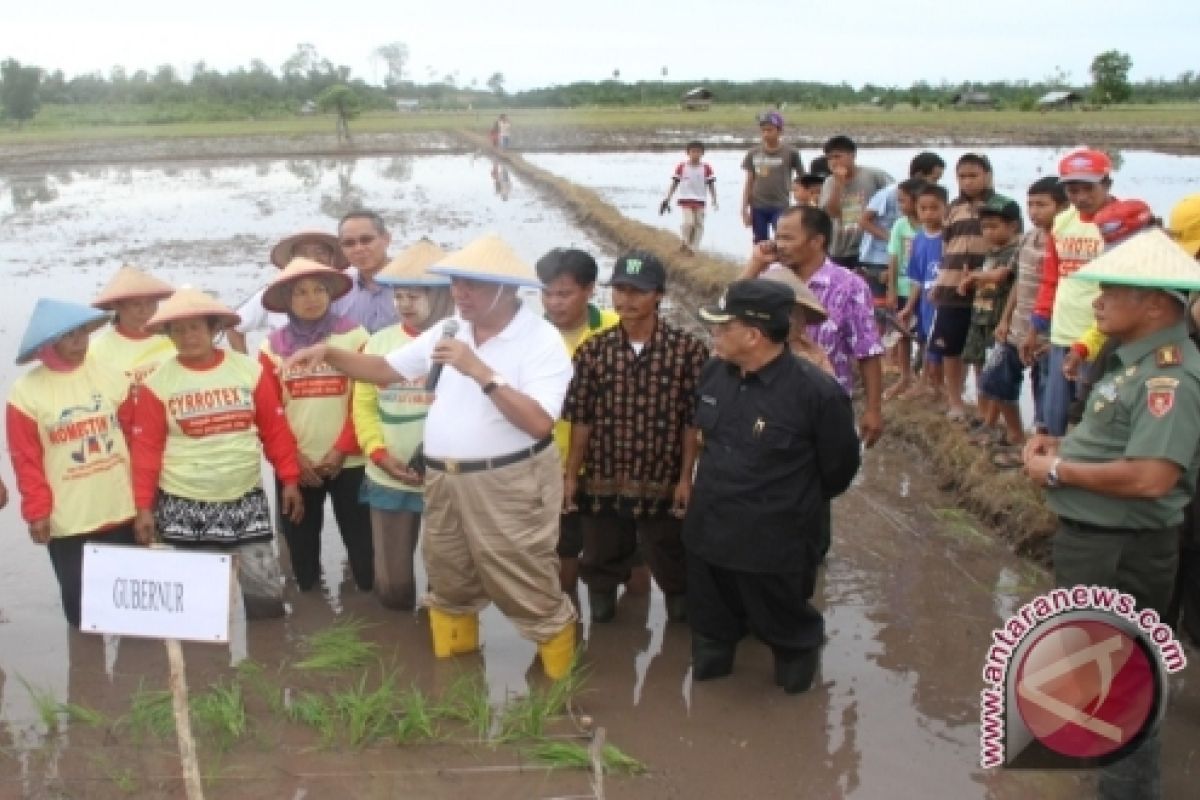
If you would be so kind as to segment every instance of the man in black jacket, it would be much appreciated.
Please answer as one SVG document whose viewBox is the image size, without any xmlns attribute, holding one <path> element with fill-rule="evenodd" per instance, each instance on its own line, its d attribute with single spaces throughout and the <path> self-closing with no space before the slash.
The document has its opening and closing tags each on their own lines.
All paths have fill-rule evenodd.
<svg viewBox="0 0 1200 800">
<path fill-rule="evenodd" d="M 769 645 L 775 654 L 775 681 L 789 693 L 804 692 L 812 683 L 824 634 L 823 616 L 811 603 L 819 560 L 818 541 L 823 503 L 847 489 L 860 464 L 860 450 L 851 403 L 837 383 L 816 367 L 792 354 L 786 346 L 794 294 L 787 285 L 766 281 L 742 280 L 732 283 L 717 305 L 700 310 L 702 318 L 712 325 L 715 358 L 704 367 L 698 387 L 695 422 L 704 443 L 683 529 L 688 556 L 688 615 L 692 625 L 693 679 L 721 678 L 731 673 L 737 642 L 749 631 Z"/>
</svg>

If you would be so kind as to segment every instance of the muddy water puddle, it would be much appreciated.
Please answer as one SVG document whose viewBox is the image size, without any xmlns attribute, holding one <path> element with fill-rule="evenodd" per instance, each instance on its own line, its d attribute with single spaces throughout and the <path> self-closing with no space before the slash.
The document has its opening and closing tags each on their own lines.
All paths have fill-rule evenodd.
<svg viewBox="0 0 1200 800">
<path fill-rule="evenodd" d="M 978 675 L 990 631 L 1010 610 L 1047 585 L 1047 576 L 1008 552 L 935 490 L 918 454 L 886 446 L 869 453 L 855 488 L 835 505 L 835 545 L 817 596 L 827 615 L 828 640 L 817 685 L 806 695 L 786 698 L 772 683 L 770 652 L 755 641 L 742 644 L 732 678 L 699 685 L 690 680 L 688 629 L 666 623 L 661 595 L 621 597 L 615 623 L 582 626 L 587 684 L 576 700 L 576 719 L 556 722 L 555 735 L 576 735 L 586 714 L 620 749 L 648 765 L 647 776 L 607 778 L 609 797 L 1078 797 L 1090 784 L 1087 776 L 978 770 Z M 530 261 L 553 245 L 576 244 L 610 257 L 612 246 L 595 240 L 513 177 L 496 179 L 491 162 L 464 156 L 196 165 L 150 169 L 100 168 L 21 179 L 0 177 L 0 332 L 10 355 L 0 373 L 5 393 L 16 372 L 10 357 L 35 297 L 43 294 L 86 301 L 123 260 L 134 260 L 176 283 L 192 282 L 236 303 L 272 274 L 264 255 L 276 237 L 304 227 L 333 228 L 335 218 L 356 199 L 385 213 L 400 245 L 424 233 L 451 247 L 485 230 L 499 230 Z M 93 725 L 59 716 L 57 732 L 49 729 L 31 692 L 98 711 L 109 721 L 128 717 L 139 694 L 166 686 L 165 656 L 159 643 L 68 633 L 45 552 L 29 543 L 13 502 L 0 515 L 6 557 L 0 560 L 0 797 L 178 797 L 174 746 L 169 739 L 137 738 L 129 723 Z M 485 613 L 483 654 L 445 662 L 432 659 L 425 616 L 387 612 L 348 580 L 343 549 L 330 518 L 325 529 L 323 587 L 307 594 L 287 586 L 288 617 L 281 621 L 235 624 L 229 646 L 184 645 L 193 693 L 235 681 L 252 662 L 289 694 L 346 692 L 367 674 L 372 687 L 390 671 L 399 690 L 418 686 L 431 697 L 443 697 L 464 674 L 482 673 L 484 698 L 499 710 L 544 687 L 534 649 L 492 608 Z M 245 683 L 248 733 L 226 752 L 200 742 L 210 797 L 589 797 L 595 794 L 585 771 L 548 772 L 532 764 L 526 746 L 481 744 L 451 725 L 448 741 L 408 745 L 328 743 L 311 729 L 283 719 Z M 299 672 L 305 638 L 351 618 L 378 649 L 370 665 L 322 677 Z M 1197 690 L 1181 680 L 1169 715 L 1165 761 L 1169 796 L 1186 796 L 1197 737 Z M 0 473 L 13 486 L 6 459 Z"/>
</svg>

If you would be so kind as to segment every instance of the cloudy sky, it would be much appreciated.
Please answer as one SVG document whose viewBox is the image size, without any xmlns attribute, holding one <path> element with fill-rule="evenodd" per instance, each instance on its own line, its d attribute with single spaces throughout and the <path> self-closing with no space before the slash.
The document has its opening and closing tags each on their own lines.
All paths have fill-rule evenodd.
<svg viewBox="0 0 1200 800">
<path fill-rule="evenodd" d="M 422 81 L 456 72 L 463 85 L 502 71 L 510 90 L 608 77 L 617 68 L 624 80 L 658 79 L 663 67 L 677 80 L 775 78 L 906 86 L 915 81 L 1040 80 L 1061 67 L 1077 83 L 1086 82 L 1091 58 L 1113 47 L 1133 56 L 1132 78 L 1171 76 L 1200 67 L 1195 44 L 1200 21 L 1194 0 L 1145 0 L 1135 3 L 1106 0 L 1012 0 L 994 4 L 926 0 L 811 3 L 762 0 L 744 4 L 723 0 L 609 0 L 589 3 L 576 0 L 362 0 L 317 3 L 304 0 L 210 0 L 176 4 L 159 0 L 57 0 L 21 3 L 9 0 L 0 23 L 0 55 L 74 75 L 123 65 L 130 73 L 169 62 L 186 75 L 197 60 L 222 71 L 260 58 L 276 70 L 300 42 L 312 42 L 321 54 L 371 82 L 381 81 L 385 71 L 371 51 L 392 40 L 407 43 L 411 56 L 410 78 Z M 838 17 L 839 8 L 852 9 L 852 17 Z"/>
</svg>

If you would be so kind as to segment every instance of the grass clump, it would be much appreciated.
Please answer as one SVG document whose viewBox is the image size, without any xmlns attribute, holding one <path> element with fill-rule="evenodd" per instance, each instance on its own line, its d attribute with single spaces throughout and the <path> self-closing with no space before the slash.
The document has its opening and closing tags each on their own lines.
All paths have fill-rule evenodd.
<svg viewBox="0 0 1200 800">
<path fill-rule="evenodd" d="M 109 723 L 107 717 L 99 711 L 83 705 L 70 702 L 59 704 L 58 710 L 61 714 L 66 716 L 71 722 L 83 724 L 94 728 L 103 727 Z"/>
<path fill-rule="evenodd" d="M 499 740 L 506 741 L 525 739 L 539 739 L 545 736 L 547 723 L 567 711 L 574 698 L 582 688 L 585 678 L 576 661 L 568 675 L 543 689 L 535 689 L 507 706 L 501 718 Z"/>
<path fill-rule="evenodd" d="M 202 694 L 192 697 L 190 705 L 191 713 L 199 730 L 205 734 L 214 738 L 219 750 L 225 751 L 244 736 L 248 727 L 248 723 L 241 684 L 235 680 L 227 684 L 222 680 Z"/>
<path fill-rule="evenodd" d="M 174 734 L 175 726 L 171 693 L 165 690 L 149 690 L 141 681 L 131 699 L 131 706 L 128 715 L 122 720 L 139 742 L 147 737 L 162 739 Z"/>
<path fill-rule="evenodd" d="M 308 726 L 318 732 L 326 745 L 332 744 L 337 735 L 337 719 L 336 712 L 329 700 L 322 695 L 311 692 L 300 692 L 286 707 L 287 715 L 291 720 Z"/>
<path fill-rule="evenodd" d="M 588 746 L 580 743 L 568 742 L 546 742 L 535 746 L 528 751 L 531 758 L 537 762 L 553 769 L 581 769 L 590 770 L 592 766 L 592 756 Z M 602 762 L 606 771 L 628 774 L 644 774 L 647 770 L 645 764 L 626 754 L 614 745 L 604 745 L 602 753 Z"/>
<path fill-rule="evenodd" d="M 284 693 L 282 687 L 267 677 L 264 668 L 255 661 L 247 659 L 238 664 L 238 680 L 242 683 L 265 703 L 272 714 L 279 716 L 286 716 Z"/>
<path fill-rule="evenodd" d="M 376 657 L 378 645 L 372 642 L 364 641 L 361 637 L 361 632 L 369 625 L 359 620 L 351 618 L 337 623 L 322 631 L 305 638 L 303 648 L 308 656 L 294 665 L 297 669 L 321 672 L 335 672 L 365 666 Z"/>
<path fill-rule="evenodd" d="M 379 686 L 373 690 L 367 690 L 368 673 L 364 672 L 358 684 L 332 694 L 332 705 L 345 725 L 350 744 L 356 748 L 384 737 L 393 726 L 398 698 L 394 682 L 394 672 L 384 675 Z"/>
<path fill-rule="evenodd" d="M 53 733 L 58 730 L 61 705 L 54 695 L 52 691 L 33 686 L 25 678 L 18 676 L 18 679 L 34 704 L 39 718 L 49 733 Z"/>
<path fill-rule="evenodd" d="M 438 716 L 436 707 L 432 704 L 430 698 L 414 684 L 408 691 L 401 693 L 398 699 L 399 716 L 396 723 L 395 740 L 400 744 L 433 739 L 437 737 L 437 726 Z"/>
<path fill-rule="evenodd" d="M 494 714 L 484 674 L 477 672 L 461 674 L 450 686 L 444 694 L 437 710 L 437 715 L 445 718 L 463 722 L 479 741 L 486 741 L 490 736 L 494 719 Z"/>
</svg>

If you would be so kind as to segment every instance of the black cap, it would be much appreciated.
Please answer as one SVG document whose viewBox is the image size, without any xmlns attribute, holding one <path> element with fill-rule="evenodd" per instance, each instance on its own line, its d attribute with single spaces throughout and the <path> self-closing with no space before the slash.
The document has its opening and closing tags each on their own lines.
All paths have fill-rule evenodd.
<svg viewBox="0 0 1200 800">
<path fill-rule="evenodd" d="M 984 204 L 980 206 L 977 212 L 979 216 L 993 216 L 1009 221 L 1020 222 L 1022 218 L 1020 205 L 1012 199 L 1000 194 L 993 194 Z"/>
<path fill-rule="evenodd" d="M 795 292 L 788 285 L 775 281 L 747 279 L 732 282 L 716 304 L 702 307 L 699 312 L 701 318 L 706 322 L 717 324 L 728 322 L 736 318 L 753 325 L 769 329 L 785 329 L 789 327 L 791 310 L 796 302 Z"/>
<path fill-rule="evenodd" d="M 609 286 L 625 285 L 644 291 L 665 291 L 667 274 L 664 266 L 658 258 L 649 252 L 635 250 L 620 256 L 615 263 L 612 275 L 609 281 Z"/>
<path fill-rule="evenodd" d="M 823 185 L 827 177 L 826 175 L 822 174 L 807 173 L 802 175 L 796 179 L 796 182 L 806 187 L 814 187 Z"/>
</svg>

